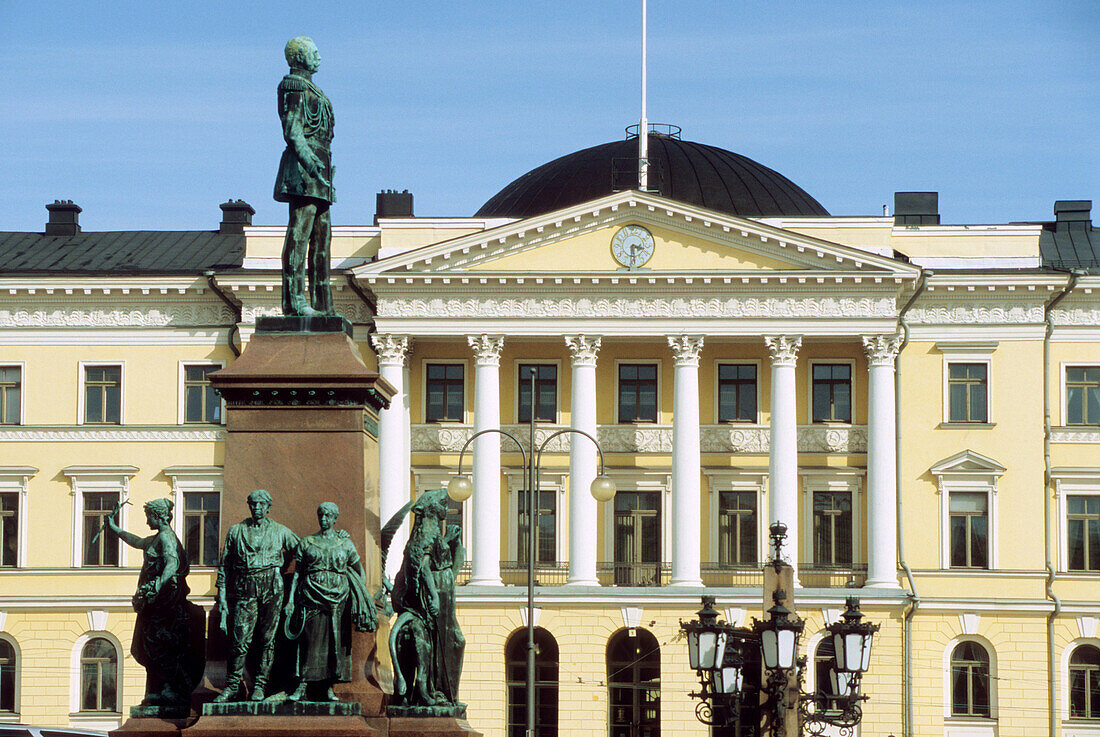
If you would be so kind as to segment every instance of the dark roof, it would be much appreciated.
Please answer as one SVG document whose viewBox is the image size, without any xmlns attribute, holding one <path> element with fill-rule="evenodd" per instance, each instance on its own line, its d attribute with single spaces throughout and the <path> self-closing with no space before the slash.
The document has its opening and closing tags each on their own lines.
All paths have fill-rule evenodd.
<svg viewBox="0 0 1100 737">
<path fill-rule="evenodd" d="M 198 273 L 214 268 L 238 267 L 242 265 L 245 249 L 244 234 L 223 234 L 216 231 L 118 231 L 114 232 L 89 232 L 68 236 L 47 236 L 40 233 L 14 232 L 0 232 L 0 273 L 31 272 L 80 273 L 122 273 L 145 272 L 172 273 Z"/>
<path fill-rule="evenodd" d="M 1055 203 L 1056 222 L 1043 223 L 1039 242 L 1042 261 L 1044 266 L 1062 269 L 1078 269 L 1100 274 L 1100 229 L 1094 228 L 1091 221 L 1091 200 L 1061 201 Z"/>
<path fill-rule="evenodd" d="M 651 132 L 649 136 L 650 188 L 671 199 L 743 217 L 781 216 L 827 216 L 828 212 L 814 198 L 781 174 L 746 157 L 720 148 Z M 509 184 L 484 204 L 477 213 L 477 217 L 528 217 L 572 206 L 604 196 L 614 191 L 637 188 L 638 139 L 634 137 L 588 148 L 566 155 L 532 170 Z"/>
</svg>

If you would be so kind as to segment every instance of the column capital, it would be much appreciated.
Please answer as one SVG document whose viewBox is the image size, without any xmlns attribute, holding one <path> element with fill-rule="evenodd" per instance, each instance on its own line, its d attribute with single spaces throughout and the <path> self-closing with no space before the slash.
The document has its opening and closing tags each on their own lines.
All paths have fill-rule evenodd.
<svg viewBox="0 0 1100 737">
<path fill-rule="evenodd" d="M 478 365 L 499 366 L 500 356 L 504 341 L 503 336 L 482 334 L 475 336 L 468 336 L 468 342 L 474 353 Z"/>
<path fill-rule="evenodd" d="M 595 366 L 601 343 L 601 337 L 582 334 L 563 337 L 570 351 L 573 366 Z"/>
<path fill-rule="evenodd" d="M 698 366 L 699 357 L 704 341 L 703 336 L 682 334 L 667 337 L 668 343 L 673 352 L 675 364 L 679 365 Z"/>
<path fill-rule="evenodd" d="M 862 341 L 870 366 L 892 366 L 900 348 L 901 336 L 895 335 L 884 335 L 862 336 Z"/>
<path fill-rule="evenodd" d="M 801 336 L 777 335 L 779 336 L 765 336 L 764 340 L 771 357 L 772 365 L 789 366 L 795 366 L 797 356 L 802 340 Z"/>
<path fill-rule="evenodd" d="M 375 333 L 370 336 L 370 342 L 377 355 L 379 365 L 396 365 L 403 366 L 407 363 L 408 351 L 411 346 L 411 339 L 405 335 Z"/>
</svg>

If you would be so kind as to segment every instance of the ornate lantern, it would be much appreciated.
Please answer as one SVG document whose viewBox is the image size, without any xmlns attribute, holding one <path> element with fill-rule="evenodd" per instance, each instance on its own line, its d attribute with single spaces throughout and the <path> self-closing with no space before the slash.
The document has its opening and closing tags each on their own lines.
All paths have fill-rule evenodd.
<svg viewBox="0 0 1100 737">
<path fill-rule="evenodd" d="M 859 677 L 868 670 L 873 636 L 879 628 L 878 624 L 860 622 L 863 616 L 859 609 L 859 599 L 850 596 L 846 601 L 846 609 L 840 621 L 826 627 L 833 637 L 835 660 L 835 687 L 837 695 L 846 696 L 853 687 L 858 685 Z"/>
<path fill-rule="evenodd" d="M 796 616 L 792 617 L 792 612 L 783 605 L 786 595 L 785 591 L 779 590 L 773 593 L 774 606 L 768 610 L 770 616 L 768 620 L 755 622 L 754 628 L 760 637 L 762 654 L 765 668 L 772 670 L 788 671 L 796 666 L 799 639 L 804 627 L 804 622 Z"/>
<path fill-rule="evenodd" d="M 718 612 L 713 607 L 715 597 L 705 596 L 703 600 L 703 608 L 697 612 L 699 619 L 685 623 L 681 622 L 681 629 L 687 633 L 689 664 L 692 669 L 701 672 L 720 670 L 723 664 L 730 625 L 718 621 Z"/>
</svg>

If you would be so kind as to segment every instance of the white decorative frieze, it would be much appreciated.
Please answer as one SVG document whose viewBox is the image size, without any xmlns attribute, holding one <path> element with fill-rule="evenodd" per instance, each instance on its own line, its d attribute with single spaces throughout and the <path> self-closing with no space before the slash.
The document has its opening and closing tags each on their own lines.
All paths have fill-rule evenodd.
<svg viewBox="0 0 1100 737">
<path fill-rule="evenodd" d="M 595 366 L 598 353 L 601 346 L 601 337 L 582 335 L 565 336 L 565 342 L 570 351 L 572 365 L 579 366 Z"/>
<path fill-rule="evenodd" d="M 658 318 L 867 318 L 895 317 L 897 310 L 893 297 L 836 298 L 832 297 L 725 297 L 704 298 L 554 297 L 508 298 L 491 296 L 460 298 L 435 298 L 381 296 L 377 315 L 384 318 L 427 318 L 450 319 L 489 318 L 626 318 L 635 319 Z"/>
<path fill-rule="evenodd" d="M 672 452 L 672 426 L 603 425 L 598 428 L 598 438 L 604 451 L 610 453 L 668 454 Z M 769 427 L 764 425 L 701 425 L 701 452 L 708 453 L 766 455 L 769 451 Z M 818 425 L 805 425 L 798 428 L 798 451 L 804 453 L 864 454 L 867 448 L 867 428 L 863 425 L 837 427 Z M 412 453 L 459 452 L 473 433 L 472 426 L 443 423 L 413 425 L 411 429 Z M 530 447 L 528 425 L 505 425 L 501 427 L 522 443 L 525 450 Z M 570 434 L 556 436 L 544 450 L 548 453 L 568 453 L 570 448 Z M 543 445 L 550 435 L 567 427 L 563 425 L 536 425 L 536 447 Z M 501 451 L 507 453 L 516 452 L 513 441 L 501 436 Z"/>
<path fill-rule="evenodd" d="M 74 297 L 72 302 L 14 306 L 9 304 L 0 306 L 0 328 L 103 327 L 160 327 L 230 325 L 235 322 L 235 317 L 226 305 L 219 303 L 200 304 L 128 303 L 114 302 L 93 303 Z"/>
<path fill-rule="evenodd" d="M 206 428 L 167 426 L 137 428 L 90 426 L 52 427 L 12 426 L 0 426 L 0 443 L 5 442 L 127 442 L 131 441 L 150 442 L 204 442 L 223 441 L 226 436 L 225 428 Z"/>
<path fill-rule="evenodd" d="M 1089 444 L 1100 443 L 1100 428 L 1095 429 L 1086 427 L 1055 427 L 1051 429 L 1051 442 L 1056 443 L 1079 444 Z"/>
<path fill-rule="evenodd" d="M 940 303 L 921 306 L 916 306 L 907 313 L 906 322 L 912 325 L 932 325 L 955 324 L 962 325 L 985 324 L 1035 324 L 1044 322 L 1043 307 L 1041 303 L 1016 306 L 975 303 Z"/>
</svg>

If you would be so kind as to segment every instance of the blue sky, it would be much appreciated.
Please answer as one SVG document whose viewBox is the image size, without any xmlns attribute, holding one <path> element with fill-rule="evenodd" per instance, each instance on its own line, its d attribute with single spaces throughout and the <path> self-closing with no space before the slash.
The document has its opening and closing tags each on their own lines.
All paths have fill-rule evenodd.
<svg viewBox="0 0 1100 737">
<path fill-rule="evenodd" d="M 224 200 L 242 197 L 257 209 L 256 224 L 284 224 L 286 207 L 272 201 L 272 186 L 282 144 L 274 90 L 286 67 L 281 53 L 287 38 L 304 33 L 315 38 L 324 59 L 315 80 L 333 100 L 336 117 L 334 155 L 339 201 L 333 211 L 334 224 L 370 224 L 377 190 L 393 188 L 413 191 L 417 215 L 471 215 L 495 192 L 531 168 L 571 151 L 619 138 L 638 117 L 640 0 L 482 2 L 49 2 L 0 1 L 0 22 L 9 46 L 1 131 L 4 178 L 0 184 L 0 230 L 42 230 L 48 201 L 71 198 L 83 207 L 83 229 L 215 229 Z M 649 0 L 649 120 L 682 125 L 684 137 L 742 153 L 790 177 L 836 215 L 877 214 L 897 190 L 938 190 L 943 221 L 976 223 L 1051 219 L 1055 199 L 1100 199 L 1100 4 L 1094 0 L 1055 2 L 848 2 L 697 0 Z"/>
</svg>

